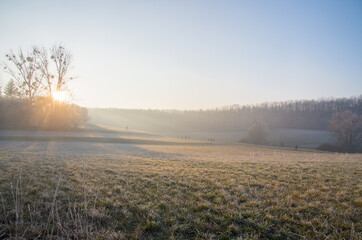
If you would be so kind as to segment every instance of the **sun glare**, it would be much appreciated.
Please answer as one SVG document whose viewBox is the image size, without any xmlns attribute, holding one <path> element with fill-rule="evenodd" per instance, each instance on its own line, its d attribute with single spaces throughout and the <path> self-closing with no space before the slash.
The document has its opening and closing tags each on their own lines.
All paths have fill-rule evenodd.
<svg viewBox="0 0 362 240">
<path fill-rule="evenodd" d="M 59 102 L 63 102 L 67 101 L 68 97 L 66 93 L 67 92 L 61 91 L 57 91 L 55 92 L 54 92 L 52 96 L 54 100 Z"/>
</svg>

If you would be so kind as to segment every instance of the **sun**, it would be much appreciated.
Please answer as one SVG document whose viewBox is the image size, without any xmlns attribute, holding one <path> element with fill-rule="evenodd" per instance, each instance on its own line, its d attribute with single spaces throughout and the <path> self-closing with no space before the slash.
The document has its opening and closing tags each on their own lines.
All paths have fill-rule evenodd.
<svg viewBox="0 0 362 240">
<path fill-rule="evenodd" d="M 58 102 L 64 102 L 68 100 L 68 96 L 65 91 L 57 91 L 53 93 L 52 96 L 53 99 Z"/>
</svg>

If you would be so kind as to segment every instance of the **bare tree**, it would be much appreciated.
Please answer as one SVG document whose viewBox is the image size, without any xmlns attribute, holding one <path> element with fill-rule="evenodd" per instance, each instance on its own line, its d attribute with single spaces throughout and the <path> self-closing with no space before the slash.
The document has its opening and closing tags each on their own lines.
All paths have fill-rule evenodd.
<svg viewBox="0 0 362 240">
<path fill-rule="evenodd" d="M 57 79 L 56 86 L 56 91 L 62 91 L 64 86 L 68 81 L 73 79 L 72 77 L 68 77 L 67 75 L 70 69 L 72 58 L 72 56 L 70 52 L 63 47 L 65 46 L 59 45 L 55 45 L 50 50 L 51 54 L 50 59 L 55 63 L 56 73 L 56 81 Z"/>
<path fill-rule="evenodd" d="M 35 46 L 33 48 L 33 54 L 35 55 L 36 59 L 36 66 L 39 71 L 40 71 L 42 79 L 42 81 L 41 81 L 43 89 L 47 92 L 49 96 L 52 96 L 53 84 L 54 86 L 53 81 L 55 77 L 53 73 L 52 75 L 50 68 L 50 64 L 47 49 L 44 47 L 40 48 Z"/>
<path fill-rule="evenodd" d="M 6 56 L 7 62 L 4 63 L 4 68 L 10 75 L 12 80 L 14 80 L 21 96 L 25 96 L 32 102 L 34 101 L 34 97 L 42 90 L 46 92 L 51 97 L 55 91 L 64 91 L 65 87 L 69 80 L 74 79 L 68 76 L 70 70 L 72 58 L 71 52 L 67 50 L 61 45 L 55 45 L 48 50 L 44 47 L 38 47 L 34 46 L 31 51 L 26 56 L 20 48 L 18 55 L 11 51 Z"/>
<path fill-rule="evenodd" d="M 358 116 L 356 113 L 352 113 L 349 109 L 343 112 L 335 113 L 330 121 L 330 126 L 329 124 L 330 129 L 336 133 L 337 139 L 339 143 L 345 150 L 350 151 L 354 150 L 356 148 L 360 147 L 361 142 L 362 120 L 362 116 Z"/>
<path fill-rule="evenodd" d="M 42 79 L 42 83 L 43 89 L 47 92 L 49 96 L 52 96 L 54 91 L 65 91 L 64 87 L 68 81 L 74 79 L 68 76 L 71 65 L 72 57 L 70 51 L 66 50 L 64 46 L 60 45 L 55 45 L 50 49 L 49 54 L 45 47 L 33 47 L 33 52 L 36 58 L 36 65 L 41 74 Z"/>
<path fill-rule="evenodd" d="M 0 114 L 0 127 L 5 128 L 23 128 L 56 129 L 65 129 L 76 128 L 87 120 L 87 110 L 76 105 L 67 103 L 56 99 L 55 92 L 65 91 L 66 83 L 73 78 L 68 77 L 71 61 L 71 54 L 61 45 L 56 45 L 47 51 L 47 48 L 32 47 L 31 51 L 26 54 L 20 49 L 17 55 L 11 50 L 6 56 L 6 61 L 3 65 L 7 73 L 12 77 L 4 89 L 8 98 L 1 99 Z M 13 96 L 25 97 L 28 99 L 14 99 Z M 50 97 L 44 96 L 46 92 Z M 57 97 L 62 96 L 60 93 Z"/>
<path fill-rule="evenodd" d="M 31 52 L 25 55 L 21 49 L 20 49 L 17 55 L 11 50 L 6 56 L 8 63 L 4 63 L 4 68 L 11 76 L 13 80 L 15 80 L 19 89 L 20 93 L 28 98 L 30 102 L 33 102 L 36 95 L 39 89 L 41 82 L 41 77 L 38 75 L 35 58 L 36 60 L 36 56 Z"/>
</svg>

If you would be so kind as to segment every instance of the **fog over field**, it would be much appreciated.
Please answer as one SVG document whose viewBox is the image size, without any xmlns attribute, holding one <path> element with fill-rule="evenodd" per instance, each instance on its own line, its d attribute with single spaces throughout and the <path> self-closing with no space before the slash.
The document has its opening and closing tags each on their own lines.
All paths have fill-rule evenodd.
<svg viewBox="0 0 362 240">
<path fill-rule="evenodd" d="M 266 145 L 288 147 L 294 147 L 298 145 L 303 148 L 315 148 L 324 143 L 332 144 L 337 141 L 336 135 L 330 128 L 330 121 L 334 113 L 350 110 L 359 115 L 362 114 L 362 96 L 349 98 L 337 99 L 305 100 L 299 100 L 283 102 L 267 103 L 256 105 L 238 105 L 226 106 L 222 108 L 193 110 L 163 110 L 121 109 L 115 109 L 97 108 L 88 110 L 90 123 L 111 126 L 124 130 L 127 128 L 140 130 L 157 133 L 171 137 L 190 137 L 197 140 L 206 140 L 212 138 L 219 143 L 235 143 L 247 139 L 248 135 L 248 130 L 253 122 L 260 121 L 266 125 L 264 142 L 250 142 Z"/>
<path fill-rule="evenodd" d="M 90 109 L 89 112 L 90 118 L 89 122 L 106 126 L 111 126 L 122 131 L 127 127 L 130 128 L 134 127 L 141 130 L 150 131 L 149 133 L 157 133 L 162 136 L 166 136 L 175 138 L 180 137 L 184 137 L 186 136 L 193 140 L 205 141 L 209 138 L 214 138 L 216 143 L 236 143 L 238 142 L 247 136 L 247 130 L 228 130 L 224 131 L 219 129 L 217 130 L 206 130 L 200 131 L 187 129 L 174 128 L 176 127 L 169 128 L 165 125 L 160 124 L 157 119 L 153 119 L 155 125 L 140 113 L 139 114 L 139 120 L 131 119 L 119 119 L 123 117 L 120 113 L 120 117 L 108 116 L 107 115 L 107 110 L 102 110 L 106 113 L 99 114 L 99 110 Z M 273 128 L 268 131 L 267 144 L 265 145 L 280 146 L 282 141 L 284 147 L 294 147 L 297 145 L 303 148 L 312 149 L 316 149 L 321 143 L 332 143 L 336 141 L 335 135 L 332 131 L 324 130 L 296 129 L 285 128 Z"/>
</svg>

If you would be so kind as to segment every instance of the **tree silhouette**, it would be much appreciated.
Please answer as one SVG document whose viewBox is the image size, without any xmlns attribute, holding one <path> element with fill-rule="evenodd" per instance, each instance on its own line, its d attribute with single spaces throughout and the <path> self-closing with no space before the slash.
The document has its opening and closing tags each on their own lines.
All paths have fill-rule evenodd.
<svg viewBox="0 0 362 240">
<path fill-rule="evenodd" d="M 12 50 L 6 56 L 8 63 L 4 63 L 4 67 L 5 71 L 9 73 L 14 81 L 15 80 L 17 87 L 21 95 L 27 97 L 30 102 L 34 102 L 34 98 L 38 91 L 41 84 L 41 77 L 38 73 L 36 65 L 36 58 L 35 53 L 31 52 L 25 55 L 21 48 L 18 53 L 19 54 L 15 54 Z"/>
<path fill-rule="evenodd" d="M 71 67 L 72 58 L 72 54 L 62 45 L 55 45 L 48 50 L 44 47 L 33 47 L 33 52 L 36 58 L 36 65 L 41 74 L 43 88 L 48 92 L 49 96 L 53 95 L 54 91 L 64 91 L 64 88 L 68 81 L 73 79 L 73 77 L 69 77 L 68 74 Z"/>
<path fill-rule="evenodd" d="M 265 123 L 259 120 L 256 120 L 250 125 L 248 129 L 247 140 L 251 143 L 257 144 L 266 143 L 267 133 L 268 132 L 267 127 Z"/>
<path fill-rule="evenodd" d="M 19 92 L 14 81 L 12 80 L 10 80 L 6 85 L 4 88 L 4 92 L 5 96 L 10 97 L 15 97 L 19 96 Z"/>
<path fill-rule="evenodd" d="M 330 125 L 329 126 L 331 130 L 335 132 L 338 142 L 344 149 L 348 151 L 352 151 L 359 147 L 360 147 L 362 135 L 361 133 L 362 129 L 362 116 L 358 116 L 356 113 L 352 113 L 349 109 L 343 112 L 335 113 L 330 121 Z"/>
</svg>

